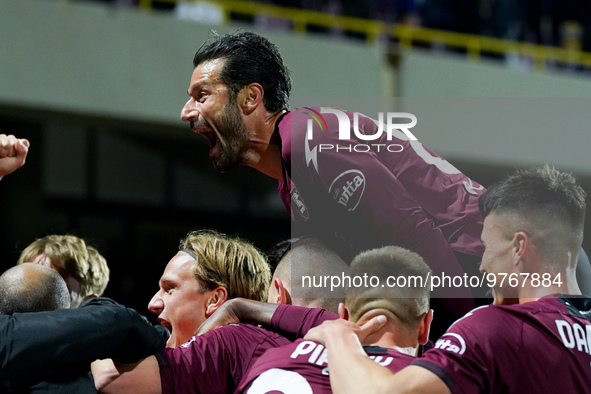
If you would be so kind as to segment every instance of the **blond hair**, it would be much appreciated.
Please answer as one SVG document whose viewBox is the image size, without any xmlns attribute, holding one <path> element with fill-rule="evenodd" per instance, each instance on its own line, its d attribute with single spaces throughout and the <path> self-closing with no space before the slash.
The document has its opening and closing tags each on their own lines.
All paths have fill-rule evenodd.
<svg viewBox="0 0 591 394">
<path fill-rule="evenodd" d="M 189 233 L 181 242 L 180 250 L 191 255 L 198 263 L 193 266 L 192 273 L 206 290 L 211 290 L 217 287 L 224 287 L 228 292 L 228 298 L 241 297 L 266 302 L 268 289 L 271 278 L 270 268 L 262 252 L 250 243 L 238 237 L 233 237 L 211 230 L 201 230 Z"/>
<path fill-rule="evenodd" d="M 110 272 L 106 260 L 94 247 L 90 246 L 81 238 L 71 235 L 49 235 L 45 237 L 36 240 L 23 250 L 18 260 L 17 264 L 21 264 L 27 262 L 32 262 L 39 256 L 43 256 L 49 259 L 53 268 L 64 278 L 69 276 L 80 283 L 79 295 L 84 299 L 95 294 L 99 296 L 102 295 L 109 281 Z"/>
<path fill-rule="evenodd" d="M 103 294 L 109 282 L 110 272 L 106 259 L 99 253 L 97 249 L 91 246 L 87 246 L 87 249 L 89 257 L 89 273 L 87 283 L 87 294 L 83 295 L 86 297 L 93 294 L 100 296 Z"/>
</svg>

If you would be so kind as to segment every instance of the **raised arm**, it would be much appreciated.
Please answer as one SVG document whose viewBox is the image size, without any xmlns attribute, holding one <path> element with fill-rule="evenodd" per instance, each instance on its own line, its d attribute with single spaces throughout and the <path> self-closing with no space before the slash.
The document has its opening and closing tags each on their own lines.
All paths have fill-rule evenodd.
<svg viewBox="0 0 591 394">
<path fill-rule="evenodd" d="M 11 135 L 0 134 L 0 181 L 4 176 L 13 172 L 24 165 L 30 144 L 28 140 L 24 139 L 17 139 L 15 136 Z"/>
</svg>

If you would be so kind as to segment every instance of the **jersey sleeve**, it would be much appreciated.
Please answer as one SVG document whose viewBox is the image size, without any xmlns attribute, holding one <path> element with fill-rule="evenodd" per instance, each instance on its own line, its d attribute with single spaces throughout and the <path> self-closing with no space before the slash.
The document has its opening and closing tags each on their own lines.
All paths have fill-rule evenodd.
<svg viewBox="0 0 591 394">
<path fill-rule="evenodd" d="M 326 320 L 335 320 L 339 318 L 339 315 L 320 308 L 309 308 L 285 304 L 281 304 L 276 310 L 271 321 L 271 330 L 277 332 L 291 340 L 303 338 L 310 329 L 319 325 Z"/>
<path fill-rule="evenodd" d="M 175 348 L 167 348 L 156 354 L 160 369 L 161 382 L 163 394 L 170 393 L 205 393 L 212 394 L 233 392 L 237 384 L 243 376 L 248 368 L 265 350 L 290 343 L 287 339 L 258 327 L 242 324 L 235 324 L 218 328 L 198 337 L 193 337 L 190 342 Z"/>
<path fill-rule="evenodd" d="M 508 321 L 506 314 L 501 313 L 493 306 L 484 306 L 474 310 L 452 325 L 446 333 L 442 335 L 433 348 L 426 351 L 423 357 L 415 360 L 412 364 L 426 369 L 437 375 L 448 387 L 452 393 L 490 392 L 491 384 L 499 379 L 501 367 L 503 363 L 520 367 L 514 362 L 521 357 L 519 353 L 519 341 L 521 337 L 521 325 L 516 324 L 515 320 Z"/>
</svg>

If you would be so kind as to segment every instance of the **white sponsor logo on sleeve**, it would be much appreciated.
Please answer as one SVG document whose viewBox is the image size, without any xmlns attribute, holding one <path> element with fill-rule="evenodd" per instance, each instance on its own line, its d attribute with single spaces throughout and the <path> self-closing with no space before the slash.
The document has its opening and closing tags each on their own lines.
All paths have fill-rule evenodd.
<svg viewBox="0 0 591 394">
<path fill-rule="evenodd" d="M 441 337 L 435 344 L 435 348 L 450 351 L 457 354 L 463 354 L 466 349 L 466 344 L 464 339 L 460 335 L 453 333 L 444 333 Z M 450 338 L 444 338 L 446 337 L 452 337 Z"/>
<path fill-rule="evenodd" d="M 365 190 L 365 175 L 360 171 L 355 169 L 351 169 L 340 174 L 334 179 L 329 188 L 329 194 L 341 205 L 345 207 L 349 211 L 354 211 L 360 202 Z"/>
</svg>

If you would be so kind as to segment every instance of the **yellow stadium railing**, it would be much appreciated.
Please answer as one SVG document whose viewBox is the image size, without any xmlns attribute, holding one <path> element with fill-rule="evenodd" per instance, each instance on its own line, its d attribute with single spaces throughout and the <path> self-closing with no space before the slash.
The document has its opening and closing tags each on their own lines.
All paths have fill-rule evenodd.
<svg viewBox="0 0 591 394">
<path fill-rule="evenodd" d="M 306 33 L 308 25 L 312 25 L 329 28 L 339 28 L 347 31 L 361 33 L 366 35 L 368 43 L 377 43 L 380 36 L 385 35 L 397 39 L 403 49 L 409 49 L 415 41 L 431 44 L 437 44 L 464 49 L 469 59 L 479 60 L 483 52 L 499 54 L 512 54 L 529 57 L 533 60 L 534 68 L 539 71 L 543 71 L 548 61 L 556 62 L 578 66 L 591 67 L 591 53 L 583 52 L 579 50 L 545 46 L 467 34 L 394 24 L 393 25 L 378 21 L 352 17 L 326 14 L 321 12 L 283 7 L 269 4 L 244 1 L 220 0 L 213 2 L 205 2 L 211 5 L 221 7 L 228 22 L 232 13 L 254 16 L 259 15 L 291 21 L 295 32 Z M 155 0 L 139 0 L 139 6 L 143 9 L 151 9 Z M 156 0 L 160 2 L 175 3 L 179 0 Z"/>
</svg>

